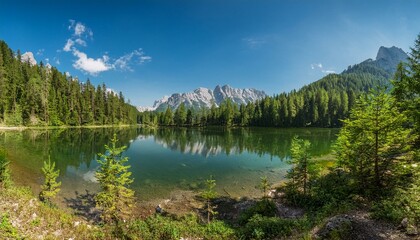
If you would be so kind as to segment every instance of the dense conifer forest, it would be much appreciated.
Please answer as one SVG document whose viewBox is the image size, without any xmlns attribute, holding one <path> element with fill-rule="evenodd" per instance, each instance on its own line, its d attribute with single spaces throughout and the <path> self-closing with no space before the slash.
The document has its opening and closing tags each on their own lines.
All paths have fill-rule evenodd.
<svg viewBox="0 0 420 240">
<path fill-rule="evenodd" d="M 55 126 L 68 125 L 72 126 L 91 125 L 100 125 L 133 124 L 137 123 L 137 116 L 138 112 L 135 107 L 129 104 L 121 92 L 118 94 L 108 88 L 103 84 L 96 87 L 87 79 L 86 82 L 82 82 L 77 79 L 60 72 L 49 64 L 45 65 L 43 63 L 32 65 L 27 61 L 22 61 L 21 54 L 19 50 L 16 53 L 12 51 L 4 41 L 0 41 L 0 124 L 5 125 L 18 126 L 22 125 L 31 126 Z"/>
</svg>

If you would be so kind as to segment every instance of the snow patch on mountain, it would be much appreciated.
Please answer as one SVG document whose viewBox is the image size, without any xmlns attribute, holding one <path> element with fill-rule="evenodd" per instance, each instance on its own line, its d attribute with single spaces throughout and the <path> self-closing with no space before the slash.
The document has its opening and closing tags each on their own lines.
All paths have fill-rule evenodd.
<svg viewBox="0 0 420 240">
<path fill-rule="evenodd" d="M 25 53 L 21 55 L 21 61 L 24 62 L 30 62 L 28 63 L 32 66 L 35 66 L 37 63 L 36 58 L 35 60 L 34 56 L 32 52 L 25 52 Z"/>
<path fill-rule="evenodd" d="M 141 112 L 148 111 L 164 111 L 168 106 L 173 110 L 177 108 L 182 103 L 189 108 L 210 108 L 213 104 L 218 107 L 224 100 L 230 99 L 233 103 L 238 104 L 245 104 L 250 102 L 254 102 L 267 96 L 263 91 L 257 90 L 252 88 L 246 89 L 233 88 L 228 85 L 222 86 L 217 85 L 214 90 L 202 87 L 196 89 L 192 92 L 182 93 L 175 93 L 170 96 L 166 96 L 159 100 L 155 101 L 153 107 L 140 107 L 136 108 Z"/>
</svg>

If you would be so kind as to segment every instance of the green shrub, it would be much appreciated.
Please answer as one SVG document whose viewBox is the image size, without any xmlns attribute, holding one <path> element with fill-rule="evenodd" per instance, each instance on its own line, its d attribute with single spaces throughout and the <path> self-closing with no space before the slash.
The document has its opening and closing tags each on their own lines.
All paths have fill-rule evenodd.
<svg viewBox="0 0 420 240">
<path fill-rule="evenodd" d="M 11 224 L 9 220 L 9 216 L 6 214 L 0 216 L 0 239 L 22 239 L 18 234 L 17 229 Z"/>
<path fill-rule="evenodd" d="M 420 174 L 416 173 L 413 177 L 413 181 L 405 188 L 396 188 L 391 196 L 387 196 L 380 201 L 372 205 L 371 214 L 373 218 L 387 220 L 397 224 L 400 223 L 403 218 L 408 218 L 410 224 L 419 225 L 420 223 L 420 201 L 419 197 L 420 187 Z"/>
<path fill-rule="evenodd" d="M 204 236 L 204 239 L 218 240 L 229 239 L 233 240 L 235 237 L 235 231 L 223 222 L 221 221 L 213 221 L 205 226 Z"/>
<path fill-rule="evenodd" d="M 284 219 L 275 217 L 268 217 L 262 216 L 257 214 L 252 217 L 241 230 L 240 237 L 242 239 L 273 239 L 286 237 L 291 235 L 292 233 L 300 231 L 303 229 L 304 224 L 303 220 Z"/>
<path fill-rule="evenodd" d="M 227 225 L 220 221 L 216 221 L 206 224 L 201 224 L 198 217 L 192 214 L 191 214 L 178 218 L 174 218 L 157 215 L 149 217 L 144 220 L 138 220 L 131 223 L 124 235 L 116 236 L 125 239 L 146 239 L 151 240 L 168 239 L 168 240 L 184 238 L 220 240 L 225 239 L 235 239 L 235 231 Z"/>
<path fill-rule="evenodd" d="M 386 220 L 390 221 L 394 223 L 399 223 L 405 216 L 405 212 L 403 208 L 396 202 L 392 200 L 383 200 L 377 203 L 376 203 L 372 206 L 371 213 L 371 217 L 375 219 L 379 219 Z"/>
<path fill-rule="evenodd" d="M 277 209 L 275 204 L 272 200 L 264 198 L 251 207 L 247 209 L 240 215 L 240 220 L 238 221 L 242 224 L 243 224 L 247 223 L 250 218 L 257 214 L 262 216 L 269 217 L 274 217 L 276 214 Z"/>
</svg>

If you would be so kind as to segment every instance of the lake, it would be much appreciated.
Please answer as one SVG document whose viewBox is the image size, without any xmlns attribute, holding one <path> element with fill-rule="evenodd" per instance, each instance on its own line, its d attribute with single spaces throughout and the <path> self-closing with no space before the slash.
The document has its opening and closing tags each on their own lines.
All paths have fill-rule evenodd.
<svg viewBox="0 0 420 240">
<path fill-rule="evenodd" d="M 317 129 L 313 128 L 297 129 L 249 128 L 236 128 L 232 129 L 220 128 L 189 129 L 161 128 L 157 129 L 135 128 L 70 128 L 68 129 L 50 129 L 46 130 L 30 129 L 19 131 L 0 131 L 0 146 L 5 147 L 12 164 L 12 173 L 15 181 L 21 184 L 30 186 L 37 193 L 43 180 L 41 172 L 42 162 L 50 157 L 60 170 L 60 181 L 62 181 L 62 190 L 58 197 L 66 198 L 87 190 L 94 192 L 98 190 L 98 185 L 95 180 L 94 173 L 98 167 L 97 154 L 105 151 L 104 144 L 108 144 L 115 132 L 119 141 L 118 146 L 124 145 L 128 147 L 123 154 L 128 157 L 134 179 L 132 186 L 140 200 L 167 198 L 171 192 L 178 190 L 189 190 L 198 191 L 204 187 L 203 182 L 211 176 L 217 181 L 217 192 L 235 197 L 259 195 L 259 191 L 256 187 L 260 181 L 260 177 L 266 176 L 273 183 L 280 183 L 290 166 L 286 163 L 290 156 L 291 139 L 297 135 L 312 142 L 311 154 L 316 157 L 331 154 L 331 148 L 339 129 Z"/>
</svg>

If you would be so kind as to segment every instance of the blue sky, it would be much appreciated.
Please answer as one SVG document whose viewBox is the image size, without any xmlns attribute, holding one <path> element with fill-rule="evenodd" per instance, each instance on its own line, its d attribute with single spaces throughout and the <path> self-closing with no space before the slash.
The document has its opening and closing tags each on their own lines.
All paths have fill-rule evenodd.
<svg viewBox="0 0 420 240">
<path fill-rule="evenodd" d="M 212 0 L 130 1 L 126 0 L 82 1 L 39 1 L 1 0 L 0 5 L 0 39 L 5 40 L 13 50 L 20 49 L 22 53 L 32 51 L 37 61 L 48 62 L 63 72 L 67 72 L 83 81 L 89 78 L 95 85 L 103 82 L 109 87 L 124 94 L 135 105 L 150 106 L 157 99 L 175 92 L 186 92 L 201 87 L 214 88 L 217 84 L 243 88 L 255 88 L 263 90 L 270 95 L 299 88 L 322 77 L 331 72 L 340 72 L 348 66 L 376 56 L 379 46 L 397 46 L 408 52 L 420 30 L 420 1 L 415 0 L 375 1 L 342 1 L 298 0 L 282 1 Z"/>
</svg>

